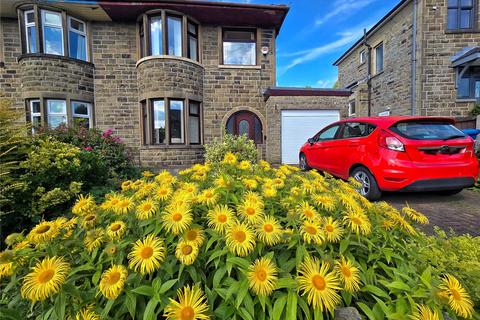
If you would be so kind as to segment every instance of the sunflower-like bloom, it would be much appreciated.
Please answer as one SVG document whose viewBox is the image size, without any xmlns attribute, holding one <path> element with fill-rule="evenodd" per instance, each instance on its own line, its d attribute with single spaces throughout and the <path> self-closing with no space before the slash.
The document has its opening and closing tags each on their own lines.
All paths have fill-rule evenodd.
<svg viewBox="0 0 480 320">
<path fill-rule="evenodd" d="M 247 191 L 244 195 L 244 201 L 247 201 L 263 209 L 264 207 L 264 203 L 261 197 L 258 193 L 250 191 Z"/>
<path fill-rule="evenodd" d="M 163 225 L 166 230 L 174 235 L 178 235 L 188 229 L 193 220 L 193 216 L 192 216 L 190 208 L 185 205 L 177 205 L 173 206 L 169 206 L 165 212 L 162 216 Z"/>
<path fill-rule="evenodd" d="M 184 191 L 192 197 L 196 194 L 197 190 L 197 185 L 195 183 L 187 182 L 189 183 L 184 183 L 180 189 Z"/>
<path fill-rule="evenodd" d="M 62 224 L 62 228 L 67 231 L 71 231 L 72 230 L 77 226 L 78 222 L 78 218 L 76 217 L 72 217 L 72 218 L 68 220 Z"/>
<path fill-rule="evenodd" d="M 211 189 L 206 189 L 199 195 L 198 200 L 199 202 L 208 206 L 210 206 L 214 205 L 218 202 L 219 198 L 219 194 L 217 193 L 215 189 L 213 189 L 209 188 Z"/>
<path fill-rule="evenodd" d="M 360 289 L 360 282 L 359 271 L 349 259 L 342 257 L 341 260 L 336 262 L 336 270 L 339 277 L 344 286 L 345 290 L 353 293 Z"/>
<path fill-rule="evenodd" d="M 358 234 L 362 233 L 362 234 L 366 235 L 370 233 L 371 231 L 371 225 L 370 221 L 366 215 L 362 213 L 349 211 L 351 212 L 347 212 L 343 219 L 346 225 L 354 232 Z"/>
<path fill-rule="evenodd" d="M 158 174 L 155 178 L 155 180 L 158 184 L 163 185 L 169 186 L 173 185 L 176 181 L 176 178 L 169 172 L 165 170 L 164 170 Z"/>
<path fill-rule="evenodd" d="M 13 273 L 13 264 L 14 252 L 10 250 L 7 250 L 0 253 L 0 280 L 5 277 L 10 277 Z"/>
<path fill-rule="evenodd" d="M 411 320 L 440 320 L 440 316 L 439 315 L 438 310 L 431 310 L 428 306 L 424 305 L 418 305 L 416 309 L 412 315 L 410 317 Z"/>
<path fill-rule="evenodd" d="M 87 232 L 83 242 L 88 252 L 91 253 L 97 248 L 104 242 L 104 234 L 103 230 L 99 229 L 95 229 Z"/>
<path fill-rule="evenodd" d="M 208 311 L 208 306 L 206 302 L 206 297 L 198 286 L 191 287 L 188 285 L 177 291 L 178 301 L 171 299 L 169 305 L 165 308 L 163 316 L 170 320 L 209 320 Z"/>
<path fill-rule="evenodd" d="M 234 222 L 228 227 L 226 234 L 226 242 L 227 246 L 231 252 L 239 256 L 246 256 L 254 250 L 255 244 L 255 235 L 248 225 L 238 222 Z"/>
<path fill-rule="evenodd" d="M 341 203 L 347 211 L 357 213 L 361 213 L 362 209 L 358 202 L 356 200 L 352 195 L 352 193 L 348 193 L 340 192 L 338 194 L 337 192 L 337 197 Z"/>
<path fill-rule="evenodd" d="M 123 191 L 127 191 L 131 188 L 132 184 L 132 181 L 128 180 L 127 181 L 123 181 L 121 184 L 121 188 Z"/>
<path fill-rule="evenodd" d="M 68 320 L 72 319 L 79 320 L 100 320 L 100 319 L 99 315 L 94 312 L 92 304 L 88 306 L 83 308 L 78 312 L 76 313 L 75 318 L 70 318 L 72 317 L 67 318 Z"/>
<path fill-rule="evenodd" d="M 216 231 L 220 233 L 224 234 L 227 228 L 230 224 L 234 222 L 234 214 L 233 210 L 226 205 L 216 205 L 213 209 L 209 210 L 207 215 L 208 221 L 208 225 Z"/>
<path fill-rule="evenodd" d="M 126 281 L 128 276 L 128 272 L 126 268 L 122 265 L 114 265 L 111 267 L 102 274 L 99 286 L 100 291 L 107 299 L 114 300 L 120 295 L 123 290 Z"/>
<path fill-rule="evenodd" d="M 260 160 L 258 164 L 262 170 L 266 171 L 270 170 L 270 165 L 267 161 L 263 160 Z"/>
<path fill-rule="evenodd" d="M 55 238 L 59 235 L 60 231 L 57 225 L 54 221 L 42 221 L 33 228 L 28 234 L 27 238 L 30 242 L 38 244 L 53 240 Z"/>
<path fill-rule="evenodd" d="M 317 258 L 307 258 L 300 266 L 299 271 L 299 275 L 297 278 L 299 290 L 303 291 L 303 295 L 307 294 L 308 303 L 321 311 L 325 310 L 333 311 L 335 307 L 340 301 L 340 297 L 337 291 L 341 289 L 339 280 L 335 272 L 329 272 L 330 266 L 329 264 L 324 262 L 322 264 Z"/>
<path fill-rule="evenodd" d="M 329 212 L 335 211 L 336 207 L 336 200 L 334 196 L 330 195 L 323 194 L 321 195 L 314 195 L 313 198 L 314 203 L 318 206 Z"/>
<path fill-rule="evenodd" d="M 445 274 L 439 287 L 440 290 L 439 295 L 447 299 L 449 305 L 456 314 L 464 318 L 470 318 L 473 314 L 474 310 L 472 301 L 468 293 L 462 286 L 458 280 L 453 276 L 449 274 Z"/>
<path fill-rule="evenodd" d="M 134 245 L 131 252 L 128 255 L 129 263 L 129 267 L 137 272 L 139 272 L 143 275 L 150 274 L 156 270 L 158 270 L 165 257 L 165 248 L 163 240 L 154 236 L 152 233 L 142 240 L 137 240 Z"/>
<path fill-rule="evenodd" d="M 115 194 L 107 194 L 105 198 L 107 199 L 100 205 L 100 209 L 101 208 L 105 210 L 113 210 L 120 200 L 121 198 L 119 195 Z"/>
<path fill-rule="evenodd" d="M 307 201 L 303 201 L 297 206 L 297 210 L 300 214 L 300 218 L 301 216 L 302 220 L 312 220 L 316 219 L 318 214 L 314 207 L 310 205 Z"/>
<path fill-rule="evenodd" d="M 72 213 L 81 216 L 93 211 L 96 205 L 93 196 L 90 195 L 86 196 L 80 195 L 76 202 L 75 203 L 72 209 Z"/>
<path fill-rule="evenodd" d="M 154 201 L 150 199 L 147 199 L 143 201 L 136 207 L 136 217 L 140 220 L 145 220 L 151 218 L 155 213 L 157 209 L 157 208 Z"/>
<path fill-rule="evenodd" d="M 40 262 L 38 262 L 24 278 L 21 290 L 21 296 L 33 302 L 38 301 L 42 301 L 55 294 L 59 291 L 66 279 L 70 269 L 70 265 L 61 257 L 52 257 L 46 257 Z"/>
<path fill-rule="evenodd" d="M 272 246 L 280 243 L 282 236 L 282 230 L 279 222 L 272 216 L 265 216 L 258 224 L 256 228 L 256 232 L 258 239 L 267 245 Z"/>
<path fill-rule="evenodd" d="M 154 193 L 154 198 L 159 201 L 166 201 L 172 194 L 172 190 L 170 186 L 160 185 L 162 186 L 157 187 Z"/>
<path fill-rule="evenodd" d="M 126 224 L 122 221 L 115 221 L 109 225 L 106 232 L 107 236 L 111 239 L 120 239 L 123 235 L 125 232 L 127 228 Z"/>
<path fill-rule="evenodd" d="M 244 160 L 240 162 L 237 166 L 239 169 L 244 170 L 251 170 L 252 166 L 250 162 L 246 160 Z"/>
<path fill-rule="evenodd" d="M 199 249 L 197 245 L 195 243 L 182 240 L 180 240 L 176 247 L 175 254 L 176 258 L 184 265 L 191 265 L 196 259 L 199 253 Z"/>
<path fill-rule="evenodd" d="M 418 223 L 425 225 L 429 223 L 429 221 L 427 217 L 421 213 L 420 213 L 407 205 L 407 207 L 405 207 L 402 209 L 402 213 L 406 214 L 409 218 Z"/>
<path fill-rule="evenodd" d="M 203 244 L 204 238 L 205 238 L 203 229 L 198 228 L 191 228 L 184 233 L 183 238 L 185 241 L 193 243 L 199 247 Z"/>
<path fill-rule="evenodd" d="M 224 157 L 222 161 L 222 163 L 226 164 L 230 164 L 231 165 L 236 164 L 237 160 L 237 156 L 231 152 L 227 152 Z"/>
<path fill-rule="evenodd" d="M 388 212 L 387 214 L 392 220 L 394 222 L 398 225 L 404 230 L 409 233 L 413 235 L 417 234 L 416 230 L 415 229 L 401 214 L 396 211 L 390 211 L 392 212 Z"/>
<path fill-rule="evenodd" d="M 319 245 L 323 244 L 323 243 L 325 239 L 325 235 L 322 230 L 318 222 L 316 221 L 304 221 L 304 222 L 301 228 L 301 234 L 303 238 L 304 241 L 308 244 L 312 243 L 315 244 Z"/>
<path fill-rule="evenodd" d="M 282 189 L 284 187 L 285 183 L 284 179 L 282 178 L 277 178 L 273 179 L 272 183 L 272 187 L 276 189 Z"/>
<path fill-rule="evenodd" d="M 85 229 L 89 229 L 94 227 L 96 225 L 97 221 L 97 215 L 94 213 L 89 213 L 82 218 L 82 225 Z"/>
<path fill-rule="evenodd" d="M 135 197 L 141 199 L 146 197 L 147 196 L 151 195 L 156 187 L 156 184 L 152 182 L 148 182 L 150 183 L 146 183 L 135 193 Z"/>
<path fill-rule="evenodd" d="M 131 190 L 139 190 L 144 184 L 145 183 L 141 180 L 137 180 L 133 182 L 130 187 Z"/>
<path fill-rule="evenodd" d="M 243 179 L 242 182 L 244 186 L 248 189 L 253 190 L 257 188 L 258 186 L 258 182 L 254 179 Z"/>
<path fill-rule="evenodd" d="M 237 207 L 237 211 L 239 215 L 245 218 L 245 220 L 252 224 L 252 225 L 260 222 L 263 216 L 263 211 L 261 207 L 260 207 L 255 203 L 253 203 L 247 200 L 246 200 Z"/>
<path fill-rule="evenodd" d="M 223 175 L 220 176 L 214 180 L 214 185 L 218 187 L 222 187 L 227 188 L 231 186 L 232 185 L 232 181 L 227 177 Z"/>
<path fill-rule="evenodd" d="M 118 201 L 113 207 L 114 212 L 118 214 L 126 214 L 133 209 L 134 205 L 134 203 L 132 199 L 127 197 L 123 197 L 118 200 Z"/>
<path fill-rule="evenodd" d="M 329 242 L 334 243 L 339 242 L 341 238 L 343 233 L 343 229 L 338 221 L 337 221 L 331 217 L 327 217 L 323 219 L 323 231 L 325 235 L 326 240 Z"/>
<path fill-rule="evenodd" d="M 253 262 L 250 266 L 247 274 L 250 288 L 256 295 L 267 296 L 271 294 L 275 289 L 276 283 L 278 278 L 277 275 L 277 268 L 273 262 L 269 258 L 263 257 Z"/>
<path fill-rule="evenodd" d="M 105 247 L 104 251 L 108 256 L 112 256 L 115 255 L 116 252 L 117 254 L 118 248 L 115 244 L 110 244 Z"/>
<path fill-rule="evenodd" d="M 277 194 L 277 190 L 275 188 L 268 186 L 264 186 L 262 190 L 263 191 L 262 193 L 265 198 L 271 198 L 276 196 Z"/>
</svg>

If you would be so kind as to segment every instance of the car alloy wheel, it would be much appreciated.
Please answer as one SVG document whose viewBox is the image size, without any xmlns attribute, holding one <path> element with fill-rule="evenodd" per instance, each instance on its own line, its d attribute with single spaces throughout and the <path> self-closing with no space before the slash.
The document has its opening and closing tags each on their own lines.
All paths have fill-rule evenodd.
<svg viewBox="0 0 480 320">
<path fill-rule="evenodd" d="M 362 183 L 362 187 L 359 190 L 362 196 L 366 196 L 369 194 L 370 190 L 370 184 L 371 184 L 370 180 L 368 176 L 365 172 L 361 171 L 358 171 L 354 176 L 355 179 L 361 183 Z"/>
</svg>

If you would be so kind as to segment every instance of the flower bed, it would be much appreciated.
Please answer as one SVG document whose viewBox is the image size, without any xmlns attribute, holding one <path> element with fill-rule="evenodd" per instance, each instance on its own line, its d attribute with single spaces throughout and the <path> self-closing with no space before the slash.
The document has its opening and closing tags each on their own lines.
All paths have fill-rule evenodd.
<svg viewBox="0 0 480 320">
<path fill-rule="evenodd" d="M 156 319 L 163 316 L 168 319 L 322 319 L 323 315 L 332 317 L 334 309 L 340 306 L 354 306 L 370 319 L 405 319 L 410 315 L 416 319 L 439 319 L 441 310 L 469 318 L 474 311 L 468 294 L 453 275 L 438 275 L 433 269 L 417 270 L 417 257 L 408 244 L 416 239 L 418 233 L 412 223 L 428 223 L 427 217 L 410 208 L 399 211 L 384 203 L 370 203 L 356 192 L 357 182 L 347 183 L 315 172 L 299 173 L 295 167 L 285 166 L 275 169 L 262 160 L 257 166 L 245 161 L 239 162 L 234 154 L 228 153 L 220 164 L 196 165 L 180 173 L 178 178 L 164 171 L 157 175 L 146 173 L 142 180 L 122 182 L 122 192 L 108 194 L 104 203 L 96 204 L 92 197 L 80 197 L 72 209 L 73 217 L 41 222 L 24 237 L 16 234 L 8 237 L 9 249 L 1 254 L 0 263 L 1 290 L 0 315 L 16 318 L 34 317 L 63 319 L 72 315 L 78 319 L 121 318 Z"/>
</svg>

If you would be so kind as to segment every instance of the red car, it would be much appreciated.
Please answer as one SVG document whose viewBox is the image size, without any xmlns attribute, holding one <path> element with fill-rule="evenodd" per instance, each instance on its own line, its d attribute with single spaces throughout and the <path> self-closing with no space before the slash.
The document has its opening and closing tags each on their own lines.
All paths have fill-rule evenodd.
<svg viewBox="0 0 480 320">
<path fill-rule="evenodd" d="M 302 146 L 299 155 L 300 165 L 303 170 L 314 168 L 344 179 L 353 177 L 363 183 L 361 194 L 372 200 L 378 199 L 383 191 L 437 191 L 444 194 L 455 194 L 467 187 L 473 186 L 479 174 L 479 165 L 474 152 L 474 141 L 455 127 L 453 119 L 440 117 L 421 117 L 392 116 L 388 117 L 376 117 L 352 118 L 336 122 L 324 128 Z"/>
</svg>

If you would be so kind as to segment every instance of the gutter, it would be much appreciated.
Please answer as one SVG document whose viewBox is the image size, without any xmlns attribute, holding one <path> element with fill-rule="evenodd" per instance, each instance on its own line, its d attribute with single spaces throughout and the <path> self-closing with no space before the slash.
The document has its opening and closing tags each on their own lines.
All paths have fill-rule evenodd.
<svg viewBox="0 0 480 320">
<path fill-rule="evenodd" d="M 418 0 L 413 0 L 413 23 L 412 30 L 413 34 L 412 38 L 413 44 L 412 42 L 411 65 L 411 116 L 415 116 L 417 112 L 417 108 L 416 103 L 417 103 L 416 94 L 416 72 L 417 60 L 416 56 L 417 42 L 417 12 Z"/>
</svg>

